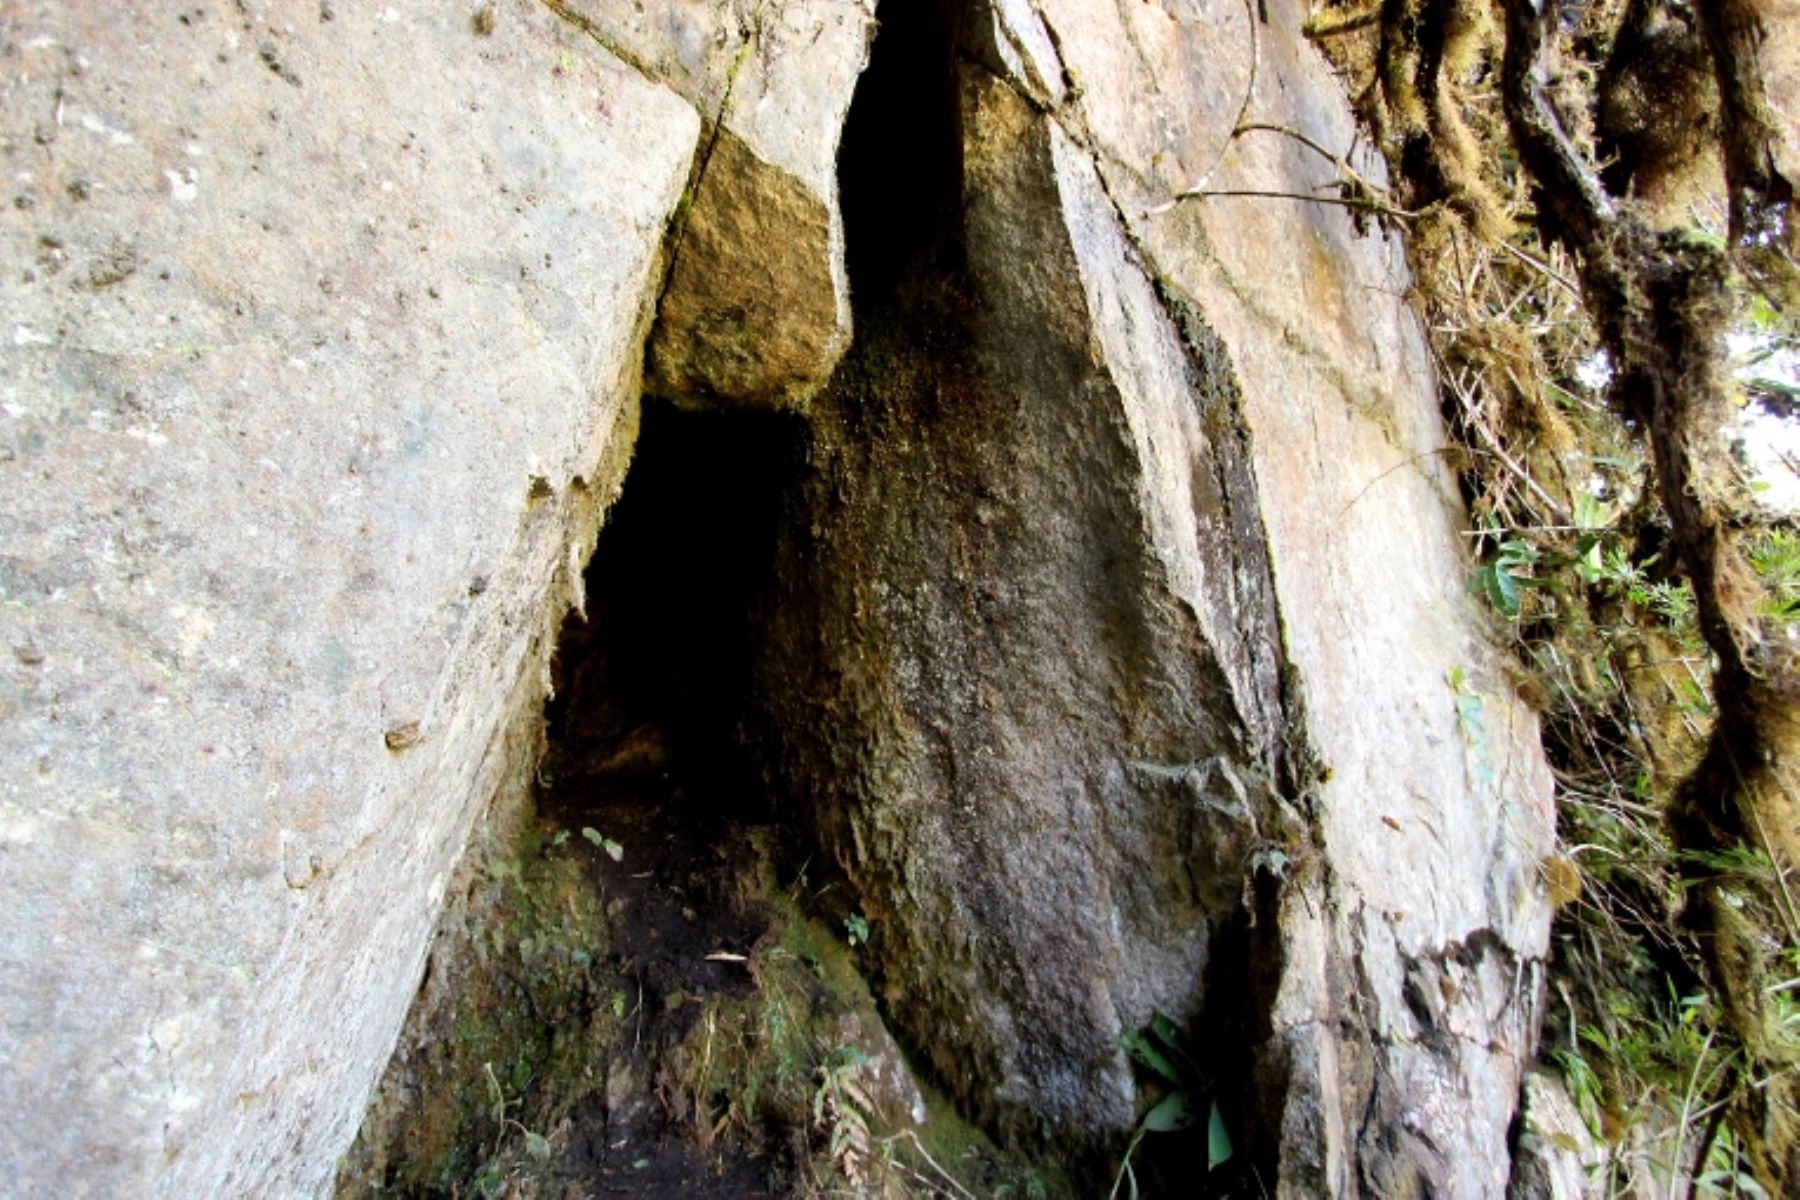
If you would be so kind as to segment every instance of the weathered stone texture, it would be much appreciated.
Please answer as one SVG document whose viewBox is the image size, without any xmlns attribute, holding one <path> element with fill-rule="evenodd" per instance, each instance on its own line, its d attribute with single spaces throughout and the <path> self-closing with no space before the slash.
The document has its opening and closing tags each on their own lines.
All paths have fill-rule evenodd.
<svg viewBox="0 0 1800 1200">
<path fill-rule="evenodd" d="M 1764 0 L 1757 7 L 1763 15 L 1763 36 L 1757 61 L 1776 128 L 1782 135 L 1779 145 L 1772 147 L 1775 156 L 1774 167 L 1791 182 L 1800 177 L 1800 0 Z"/>
<path fill-rule="evenodd" d="M 842 282 L 841 222 L 835 206 L 801 184 L 797 177 L 761 162 L 736 134 L 725 129 L 717 137 L 695 190 L 692 210 L 681 232 L 674 268 L 661 304 L 650 359 L 654 388 L 681 405 L 741 404 L 758 408 L 788 408 L 806 399 L 835 365 L 848 340 L 847 288 Z"/>
<path fill-rule="evenodd" d="M 503 763 L 500 728 L 539 700 L 546 635 L 569 598 L 634 427 L 637 365 L 664 231 L 698 144 L 698 115 L 534 3 L 499 3 L 484 34 L 463 6 L 400 0 L 384 5 L 10 5 L 0 17 L 0 149 L 10 189 L 0 224 L 0 488 L 0 895 L 0 1176 L 11 1195 L 307 1195 L 324 1189 L 411 1000 L 443 881 Z"/>
<path fill-rule="evenodd" d="M 1520 1130 L 1515 1143 L 1515 1159 L 1507 1193 L 1508 1200 L 1596 1200 L 1606 1192 L 1594 1177 L 1606 1158 L 1560 1080 L 1539 1070 L 1527 1071 L 1521 1089 Z"/>
<path fill-rule="evenodd" d="M 839 134 L 874 31 L 873 0 L 792 0 L 745 6 L 741 36 L 711 149 L 701 162 L 688 221 L 679 238 L 651 352 L 652 388 L 684 405 L 737 404 L 754 408 L 801 408 L 829 376 L 851 341 L 851 319 L 836 171 Z"/>
<path fill-rule="evenodd" d="M 771 672 L 801 698 L 777 701 L 786 773 L 821 812 L 821 832 L 871 912 L 891 1010 L 968 1104 L 1001 1122 L 1056 1136 L 1131 1125 L 1132 1076 L 1115 1040 L 1157 1011 L 1263 1031 L 1254 1064 L 1288 1195 L 1496 1195 L 1508 1184 L 1507 1131 L 1534 1042 L 1550 912 L 1536 869 L 1552 840 L 1551 786 L 1531 718 L 1512 693 L 1464 585 L 1459 512 L 1422 331 L 1407 306 L 1401 247 L 1337 209 L 1294 199 L 1333 179 L 1330 162 L 1276 130 L 1229 140 L 1240 114 L 1348 150 L 1355 130 L 1335 84 L 1299 35 L 1300 7 L 1276 2 L 1253 28 L 1237 2 L 1112 6 L 1048 0 L 976 8 L 962 58 L 960 272 L 906 286 L 821 402 L 819 478 L 789 576 L 808 578 L 783 610 L 791 647 Z M 1277 971 L 1272 994 L 1206 992 L 1200 984 L 1249 873 L 1286 871 L 1253 968 Z M 1195 185 L 1269 195 L 1176 199 Z"/>
<path fill-rule="evenodd" d="M 1549 774 L 1470 600 L 1425 342 L 1408 308 L 1400 247 L 1339 210 L 1278 195 L 1179 198 L 1192 187 L 1307 195 L 1334 176 L 1315 151 L 1273 130 L 1228 138 L 1241 113 L 1347 150 L 1354 130 L 1336 85 L 1302 41 L 1296 0 L 919 2 L 954 37 L 918 105 L 959 159 L 937 165 L 924 204 L 850 357 L 837 141 L 873 26 L 869 0 L 500 3 L 483 9 L 399 1 L 172 11 L 153 6 L 13 5 L 0 19 L 0 148 L 11 190 L 0 216 L 0 895 L 0 1174 L 20 1194 L 291 1195 L 322 1191 L 401 1023 L 444 886 L 475 817 L 533 739 L 547 651 L 630 446 L 645 337 L 653 388 L 682 404 L 811 409 L 815 443 L 763 649 L 759 742 L 810 809 L 869 920 L 887 1009 L 949 1090 L 998 1127 L 1103 1149 L 1132 1128 L 1139 1098 L 1118 1038 L 1161 1011 L 1204 1028 L 1254 1032 L 1255 1083 L 1272 1112 L 1282 1195 L 1493 1196 L 1509 1183 L 1507 1131 L 1534 1036 L 1549 915 L 1536 870 L 1551 838 Z M 1245 878 L 1255 875 L 1261 924 L 1245 954 Z"/>
<path fill-rule="evenodd" d="M 648 5 L 631 0 L 553 0 L 552 6 L 599 41 L 688 97 L 708 120 L 708 141 L 697 168 L 651 350 L 651 389 L 685 406 L 738 405 L 753 408 L 799 408 L 822 385 L 850 342 L 851 322 L 836 185 L 837 139 L 874 30 L 874 0 L 680 0 Z"/>
<path fill-rule="evenodd" d="M 1551 785 L 1530 715 L 1511 692 L 1462 585 L 1469 567 L 1457 548 L 1461 511 L 1439 451 L 1444 443 L 1422 331 L 1407 306 L 1401 246 L 1338 209 L 1271 195 L 1170 200 L 1193 188 L 1307 195 L 1334 178 L 1330 164 L 1296 140 L 1270 130 L 1227 139 L 1239 119 L 1281 126 L 1344 152 L 1355 142 L 1353 121 L 1325 67 L 1299 35 L 1303 6 L 1273 1 L 1253 29 L 1239 3 L 1110 7 L 1044 0 L 1037 4 L 1083 94 L 1056 117 L 1086 145 L 1153 269 L 1216 329 L 1238 374 L 1285 636 L 1310 745 L 1330 772 L 1310 798 L 1325 875 L 1284 906 L 1288 960 L 1266 1067 L 1287 1074 L 1291 1132 L 1283 1147 L 1286 1193 L 1493 1195 L 1506 1186 L 1506 1131 L 1535 1035 L 1550 912 L 1536 868 L 1552 841 Z M 1298 1169 L 1316 1153 L 1320 1174 Z"/>
<path fill-rule="evenodd" d="M 972 75 L 962 91 L 968 273 L 960 300 L 899 313 L 866 336 L 817 410 L 816 474 L 781 572 L 786 591 L 772 614 L 768 726 L 785 781 L 813 803 L 825 845 L 854 882 L 882 963 L 890 1008 L 938 1074 L 971 1109 L 1015 1133 L 1090 1144 L 1131 1128 L 1136 1090 L 1116 1035 L 1145 1026 L 1158 1010 L 1185 1019 L 1197 1014 L 1211 927 L 1232 909 L 1275 755 L 1274 615 L 1266 570 L 1220 571 L 1213 551 L 1261 541 L 1256 515 L 1211 490 L 1239 447 L 1203 434 L 1202 378 L 1141 275 L 1119 275 L 1120 239 L 1076 247 L 1060 202 L 1055 130 L 992 76 Z M 1147 319 L 1124 370 L 1110 374 L 1085 290 L 1080 253 L 1092 254 L 1110 303 Z M 1199 519 L 1215 534 L 1204 555 L 1180 544 Z M 1215 617 L 1229 607 L 1238 623 L 1222 631 Z M 1178 488 L 1164 477 L 1179 456 Z"/>
</svg>

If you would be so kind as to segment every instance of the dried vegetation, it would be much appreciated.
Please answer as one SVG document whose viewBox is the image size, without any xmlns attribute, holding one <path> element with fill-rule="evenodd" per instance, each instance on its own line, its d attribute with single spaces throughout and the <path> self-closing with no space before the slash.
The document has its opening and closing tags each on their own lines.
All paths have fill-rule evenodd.
<svg viewBox="0 0 1800 1200">
<path fill-rule="evenodd" d="M 1382 222 L 1404 225 L 1474 517 L 1472 583 L 1511 634 L 1521 686 L 1545 714 L 1546 742 L 1560 776 L 1562 854 L 1543 865 L 1559 913 L 1550 1024 L 1543 1043 L 1607 1151 L 1601 1194 L 1800 1195 L 1800 879 L 1800 550 L 1793 513 L 1771 509 L 1719 433 L 1748 402 L 1791 413 L 1791 384 L 1746 385 L 1732 353 L 1792 352 L 1800 333 L 1792 181 L 1783 174 L 1785 145 L 1761 75 L 1773 31 L 1753 0 L 1694 5 L 1664 0 L 1378 0 L 1317 9 L 1308 32 L 1346 78 L 1367 133 L 1390 164 L 1391 191 L 1341 172 L 1344 199 Z"/>
</svg>

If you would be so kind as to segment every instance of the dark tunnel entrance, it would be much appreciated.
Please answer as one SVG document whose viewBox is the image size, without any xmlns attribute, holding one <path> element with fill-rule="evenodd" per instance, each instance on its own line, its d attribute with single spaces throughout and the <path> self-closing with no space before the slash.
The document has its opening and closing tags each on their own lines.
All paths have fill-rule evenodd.
<svg viewBox="0 0 1800 1200">
<path fill-rule="evenodd" d="M 807 430 L 800 418 L 768 414 L 690 413 L 647 399 L 631 468 L 585 573 L 587 617 L 566 620 L 554 663 L 556 694 L 546 708 L 547 748 L 539 774 L 538 811 L 568 856 L 581 863 L 604 910 L 608 945 L 592 969 L 611 991 L 590 996 L 595 1025 L 618 1030 L 603 1071 L 606 1086 L 569 1112 L 567 1170 L 602 1189 L 647 1196 L 722 1198 L 766 1193 L 769 1166 L 724 1143 L 710 1150 L 690 1137 L 696 1069 L 682 1048 L 726 1002 L 751 995 L 756 985 L 749 958 L 771 927 L 768 895 L 754 880 L 769 851 L 792 840 L 770 833 L 775 809 L 753 763 L 743 726 L 752 707 L 754 654 L 770 597 L 789 484 L 804 461 Z"/>
<path fill-rule="evenodd" d="M 950 275 L 960 269 L 963 170 L 957 42 L 966 4 L 958 0 L 915 0 L 880 5 L 880 28 L 847 115 L 838 162 L 840 200 L 846 232 L 846 266 L 859 322 L 891 307 L 906 282 Z"/>
<path fill-rule="evenodd" d="M 806 430 L 802 419 L 783 415 L 687 412 L 646 400 L 636 452 L 621 494 L 609 515 L 586 573 L 587 619 L 569 618 L 556 651 L 556 694 L 546 711 L 551 750 L 547 770 L 559 783 L 553 808 L 581 805 L 663 774 L 678 780 L 684 797 L 734 820 L 767 818 L 769 811 L 744 747 L 740 725 L 751 697 L 751 666 L 760 614 L 767 609 L 787 483 L 803 461 Z"/>
</svg>

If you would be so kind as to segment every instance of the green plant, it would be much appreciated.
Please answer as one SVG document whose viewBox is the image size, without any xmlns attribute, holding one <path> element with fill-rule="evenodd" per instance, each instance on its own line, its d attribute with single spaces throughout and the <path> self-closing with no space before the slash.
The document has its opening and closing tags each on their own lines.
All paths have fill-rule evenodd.
<svg viewBox="0 0 1800 1200">
<path fill-rule="evenodd" d="M 1468 589 L 1486 597 L 1495 609 L 1509 619 L 1516 619 L 1522 614 L 1521 589 L 1543 587 L 1545 582 L 1534 575 L 1543 559 L 1541 550 L 1529 541 L 1515 537 L 1501 541 L 1490 559 L 1477 568 Z"/>
<path fill-rule="evenodd" d="M 1233 1149 L 1217 1100 L 1206 1098 L 1200 1069 L 1180 1045 L 1178 1029 L 1170 1019 L 1160 1013 L 1154 1016 L 1145 1033 L 1121 1032 L 1117 1042 L 1131 1060 L 1147 1070 L 1164 1090 L 1164 1094 L 1142 1115 L 1124 1154 L 1109 1193 L 1109 1200 L 1116 1198 L 1122 1185 L 1132 1200 L 1140 1195 L 1132 1158 L 1148 1133 L 1173 1133 L 1191 1128 L 1197 1122 L 1202 1104 L 1206 1106 L 1207 1173 L 1218 1169 L 1232 1157 Z"/>
<path fill-rule="evenodd" d="M 843 920 L 848 944 L 853 947 L 867 943 L 870 932 L 869 925 L 865 917 L 858 913 L 853 913 Z"/>
<path fill-rule="evenodd" d="M 1763 80 L 1736 35 L 1762 19 L 1742 0 L 1697 5 L 1611 0 L 1581 5 L 1326 1 L 1307 28 L 1357 98 L 1365 137 L 1389 158 L 1381 213 L 1408 226 L 1416 298 L 1430 332 L 1475 528 L 1471 591 L 1504 620 L 1519 664 L 1512 681 L 1541 712 L 1545 745 L 1557 776 L 1561 856 L 1580 871 L 1558 912 L 1547 1051 L 1611 1153 L 1600 1190 L 1636 1193 L 1647 1171 L 1671 1195 L 1792 1193 L 1794 1159 L 1765 1113 L 1792 1109 L 1800 1092 L 1792 1042 L 1800 923 L 1791 891 L 1792 862 L 1764 852 L 1793 826 L 1791 699 L 1800 665 L 1791 640 L 1800 612 L 1800 548 L 1792 516 L 1775 516 L 1744 482 L 1719 429 L 1744 402 L 1780 413 L 1796 402 L 1792 365 L 1800 340 L 1800 241 L 1782 178 L 1758 174 Z M 1672 106 L 1698 135 L 1671 143 L 1686 160 L 1628 156 L 1645 104 Z M 1702 64 L 1694 85 L 1621 97 L 1640 67 L 1674 68 L 1681 60 Z M 1465 740 L 1479 738 L 1479 699 L 1452 678 Z"/>
<path fill-rule="evenodd" d="M 1483 718 L 1484 707 L 1480 695 L 1470 688 L 1465 672 L 1461 666 L 1449 668 L 1446 679 L 1454 695 L 1459 727 L 1465 742 L 1472 746 L 1480 746 L 1484 737 Z"/>
<path fill-rule="evenodd" d="M 601 850 L 615 863 L 622 861 L 624 852 L 622 846 L 615 840 L 605 837 L 593 828 L 584 826 L 581 831 L 583 837 Z"/>
<path fill-rule="evenodd" d="M 1760 599 L 1759 616 L 1785 627 L 1800 622 L 1800 538 L 1792 529 L 1779 528 L 1770 530 L 1749 544 L 1746 554 L 1747 563 L 1763 585 L 1764 593 Z"/>
<path fill-rule="evenodd" d="M 877 1151 L 870 1132 L 869 1119 L 876 1108 L 861 1079 L 867 1058 L 854 1047 L 839 1046 L 816 1070 L 818 1081 L 811 1107 L 814 1129 L 827 1135 L 829 1159 L 850 1183 L 859 1187 L 867 1181 Z"/>
<path fill-rule="evenodd" d="M 493 1102 L 489 1112 L 498 1129 L 493 1154 L 497 1155 L 501 1152 L 508 1130 L 515 1129 L 522 1135 L 528 1156 L 534 1161 L 541 1162 L 548 1160 L 552 1153 L 552 1146 L 548 1138 L 528 1128 L 518 1120 L 508 1115 L 508 1111 L 522 1103 L 517 1099 L 508 1101 L 490 1062 L 483 1062 L 483 1069 L 493 1097 Z"/>
</svg>

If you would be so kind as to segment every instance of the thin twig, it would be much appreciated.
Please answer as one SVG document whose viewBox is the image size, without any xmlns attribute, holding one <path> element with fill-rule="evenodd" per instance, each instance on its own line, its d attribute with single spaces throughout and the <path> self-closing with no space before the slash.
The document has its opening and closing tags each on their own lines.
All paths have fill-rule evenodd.
<svg viewBox="0 0 1800 1200">
<path fill-rule="evenodd" d="M 1549 494 L 1521 465 L 1505 452 L 1496 437 L 1483 421 L 1472 418 L 1468 423 L 1488 445 L 1488 451 L 1501 461 L 1546 507 L 1559 524 L 1574 525 L 1572 515 Z M 1471 389 L 1459 380 L 1454 384 L 1466 410 L 1473 414 L 1476 407 Z"/>
<path fill-rule="evenodd" d="M 1546 263 L 1507 240 L 1501 240 L 1498 244 L 1513 255 L 1562 287 L 1579 300 L 1581 296 L 1580 289 L 1575 283 Z"/>
<path fill-rule="evenodd" d="M 1220 189 L 1207 191 L 1185 193 L 1176 200 L 1230 197 L 1249 197 L 1286 199 L 1332 205 L 1376 213 L 1402 220 L 1410 220 L 1416 217 L 1416 213 L 1396 208 L 1383 202 L 1350 197 L 1334 197 L 1268 190 L 1246 189 Z M 1145 215 L 1156 215 L 1173 207 L 1174 201 L 1147 211 Z"/>
<path fill-rule="evenodd" d="M 1232 125 L 1232 130 L 1221 147 L 1212 163 L 1194 184 L 1165 203 L 1145 212 L 1145 216 L 1157 215 L 1172 208 L 1182 200 L 1203 194 L 1210 179 L 1222 164 L 1237 136 L 1237 131 L 1243 124 L 1253 104 L 1260 66 L 1260 40 L 1257 33 L 1257 19 L 1254 0 L 1243 0 L 1251 51 L 1249 76 L 1244 96 Z"/>
<path fill-rule="evenodd" d="M 886 1145 L 902 1139 L 910 1141 L 914 1149 L 926 1163 L 942 1177 L 958 1195 L 968 1200 L 976 1200 L 975 1196 L 925 1150 L 914 1130 L 903 1130 L 898 1133 L 879 1140 Z"/>
<path fill-rule="evenodd" d="M 1386 190 L 1369 182 L 1349 164 L 1347 157 L 1335 154 L 1318 142 L 1300 131 L 1289 126 L 1270 122 L 1245 122 L 1237 126 L 1232 135 L 1233 139 L 1254 132 L 1273 132 L 1288 138 L 1309 149 L 1333 164 L 1343 176 L 1372 193 L 1379 194 Z"/>
<path fill-rule="evenodd" d="M 1437 455 L 1453 453 L 1458 447 L 1447 446 L 1416 453 L 1391 466 L 1372 479 L 1340 510 L 1335 519 L 1341 520 L 1369 490 L 1393 473 L 1415 464 L 1424 459 Z"/>
<path fill-rule="evenodd" d="M 1786 906 L 1782 914 L 1788 926 L 1789 937 L 1795 944 L 1800 944 L 1800 907 L 1796 907 L 1795 897 L 1789 887 L 1786 877 L 1787 869 L 1769 837 L 1761 815 L 1761 804 L 1748 806 L 1764 851 L 1768 855 L 1777 884 Z"/>
<path fill-rule="evenodd" d="M 1709 1029 L 1694 1064 L 1687 1087 L 1684 1092 L 1680 1114 L 1675 1133 L 1675 1146 L 1672 1159 L 1679 1159 L 1685 1131 L 1689 1123 L 1693 1100 L 1701 1071 L 1717 1031 L 1716 1027 Z M 1671 1172 L 1668 1200 L 1677 1200 L 1677 1186 L 1680 1176 L 1679 1171 Z"/>
<path fill-rule="evenodd" d="M 1131 1157 L 1144 1137 L 1146 1131 L 1144 1126 L 1140 1124 L 1129 1144 L 1123 1158 L 1108 1195 L 1108 1200 L 1116 1200 L 1121 1185 L 1128 1177 L 1132 1183 L 1132 1196 L 1138 1194 L 1135 1173 L 1130 1164 Z"/>
</svg>

